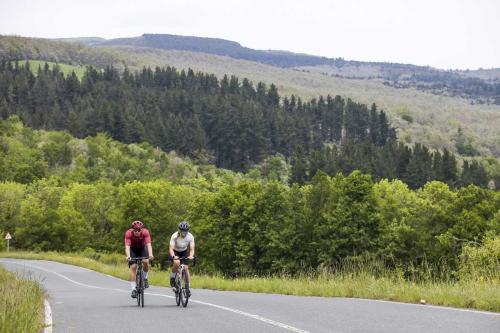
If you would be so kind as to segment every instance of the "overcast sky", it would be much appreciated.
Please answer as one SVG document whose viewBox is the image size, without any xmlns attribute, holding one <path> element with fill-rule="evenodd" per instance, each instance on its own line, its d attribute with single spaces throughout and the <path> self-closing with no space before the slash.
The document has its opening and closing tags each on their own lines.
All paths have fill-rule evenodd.
<svg viewBox="0 0 500 333">
<path fill-rule="evenodd" d="M 222 38 L 238 42 L 244 46 L 257 49 L 278 49 L 352 60 L 401 62 L 447 69 L 470 69 L 500 67 L 500 0 L 301 0 L 174 0 L 87 0 L 83 1 L 65 0 L 0 0 L 0 34 L 11 34 L 46 38 L 96 36 L 107 38 L 138 36 L 144 33 L 162 33 Z"/>
</svg>

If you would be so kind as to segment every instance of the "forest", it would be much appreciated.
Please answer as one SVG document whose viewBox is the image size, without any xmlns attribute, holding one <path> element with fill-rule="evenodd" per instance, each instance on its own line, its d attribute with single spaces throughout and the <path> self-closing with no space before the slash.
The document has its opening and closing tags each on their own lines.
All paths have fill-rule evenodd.
<svg viewBox="0 0 500 333">
<path fill-rule="evenodd" d="M 65 130 L 79 138 L 105 133 L 115 140 L 126 143 L 148 143 L 165 151 L 172 151 L 218 167 L 245 172 L 261 164 L 270 156 L 281 156 L 291 167 L 290 183 L 303 184 L 312 179 L 319 169 L 334 177 L 339 171 L 346 175 L 356 170 L 372 175 L 373 179 L 400 179 L 416 190 L 430 180 L 443 181 L 453 188 L 473 184 L 483 187 L 500 185 L 498 179 L 492 179 L 477 160 L 467 161 L 459 166 L 453 154 L 446 150 L 434 151 L 420 144 L 410 147 L 397 141 L 397 129 L 392 127 L 386 114 L 374 104 L 370 106 L 337 96 L 320 96 L 307 101 L 293 95 L 281 97 L 276 86 L 258 82 L 255 86 L 251 81 L 233 76 L 218 80 L 214 75 L 188 70 L 179 71 L 172 67 L 145 68 L 141 71 L 120 73 L 110 66 L 103 71 L 88 67 L 81 80 L 73 73 L 66 76 L 57 67 L 43 66 L 31 70 L 29 63 L 0 62 L 0 117 L 4 119 L 17 114 L 28 127 L 52 130 Z"/>
<path fill-rule="evenodd" d="M 321 268 L 331 269 L 347 261 L 382 260 L 387 267 L 400 268 L 404 274 L 430 274 L 438 280 L 444 273 L 447 279 L 468 274 L 495 276 L 500 228 L 500 192 L 471 185 L 455 189 L 440 181 L 430 181 L 416 191 L 400 180 L 374 180 L 371 176 L 356 170 L 346 175 L 339 173 L 331 177 L 321 170 L 303 185 L 287 183 L 290 172 L 282 158 L 273 157 L 246 173 L 238 173 L 208 165 L 200 165 L 171 153 L 165 153 L 148 144 L 120 143 L 103 134 L 83 139 L 73 138 L 68 132 L 37 130 L 26 127 L 15 116 L 0 122 L 0 175 L 0 233 L 10 232 L 13 237 L 11 248 L 38 251 L 54 251 L 96 253 L 121 253 L 123 249 L 123 234 L 133 220 L 141 219 L 151 231 L 158 263 L 165 266 L 169 237 L 179 222 L 187 218 L 197 239 L 197 254 L 200 258 L 199 269 L 204 272 L 236 276 L 276 274 L 296 274 Z"/>
</svg>

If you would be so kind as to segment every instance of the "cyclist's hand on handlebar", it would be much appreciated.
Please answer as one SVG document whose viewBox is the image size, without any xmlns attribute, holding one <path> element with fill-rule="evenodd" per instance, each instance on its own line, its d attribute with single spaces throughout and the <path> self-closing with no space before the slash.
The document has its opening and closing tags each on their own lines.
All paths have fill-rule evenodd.
<svg viewBox="0 0 500 333">
<path fill-rule="evenodd" d="M 189 256 L 187 259 L 193 260 L 194 258 L 194 256 Z"/>
<path fill-rule="evenodd" d="M 129 261 L 131 260 L 131 257 L 126 257 L 126 260 Z"/>
<path fill-rule="evenodd" d="M 149 260 L 154 260 L 154 256 L 152 255 L 150 255 L 149 258 Z"/>
</svg>

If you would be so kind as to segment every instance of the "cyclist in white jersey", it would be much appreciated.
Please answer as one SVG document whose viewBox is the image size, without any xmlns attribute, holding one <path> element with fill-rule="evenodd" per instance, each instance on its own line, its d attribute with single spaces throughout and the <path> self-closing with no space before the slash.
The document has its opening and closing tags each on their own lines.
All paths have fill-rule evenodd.
<svg viewBox="0 0 500 333">
<path fill-rule="evenodd" d="M 171 258 L 173 262 L 172 273 L 171 271 L 170 283 L 173 288 L 175 284 L 175 275 L 181 263 L 180 258 L 194 259 L 195 249 L 195 244 L 194 237 L 189 231 L 190 226 L 188 222 L 183 221 L 178 225 L 179 230 L 174 233 L 171 237 L 169 248 L 169 253 Z M 190 282 L 189 275 L 189 267 L 184 260 L 182 262 L 185 266 L 188 279 Z M 187 288 L 188 295 L 190 295 L 189 283 L 188 281 Z"/>
</svg>

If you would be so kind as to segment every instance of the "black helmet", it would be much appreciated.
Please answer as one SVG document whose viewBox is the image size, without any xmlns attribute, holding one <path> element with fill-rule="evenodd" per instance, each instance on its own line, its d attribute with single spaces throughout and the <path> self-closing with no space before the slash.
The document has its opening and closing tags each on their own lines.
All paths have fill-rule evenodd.
<svg viewBox="0 0 500 333">
<path fill-rule="evenodd" d="M 187 221 L 183 221 L 181 222 L 180 222 L 178 226 L 179 230 L 184 231 L 188 231 L 190 227 L 188 222 Z"/>
</svg>

